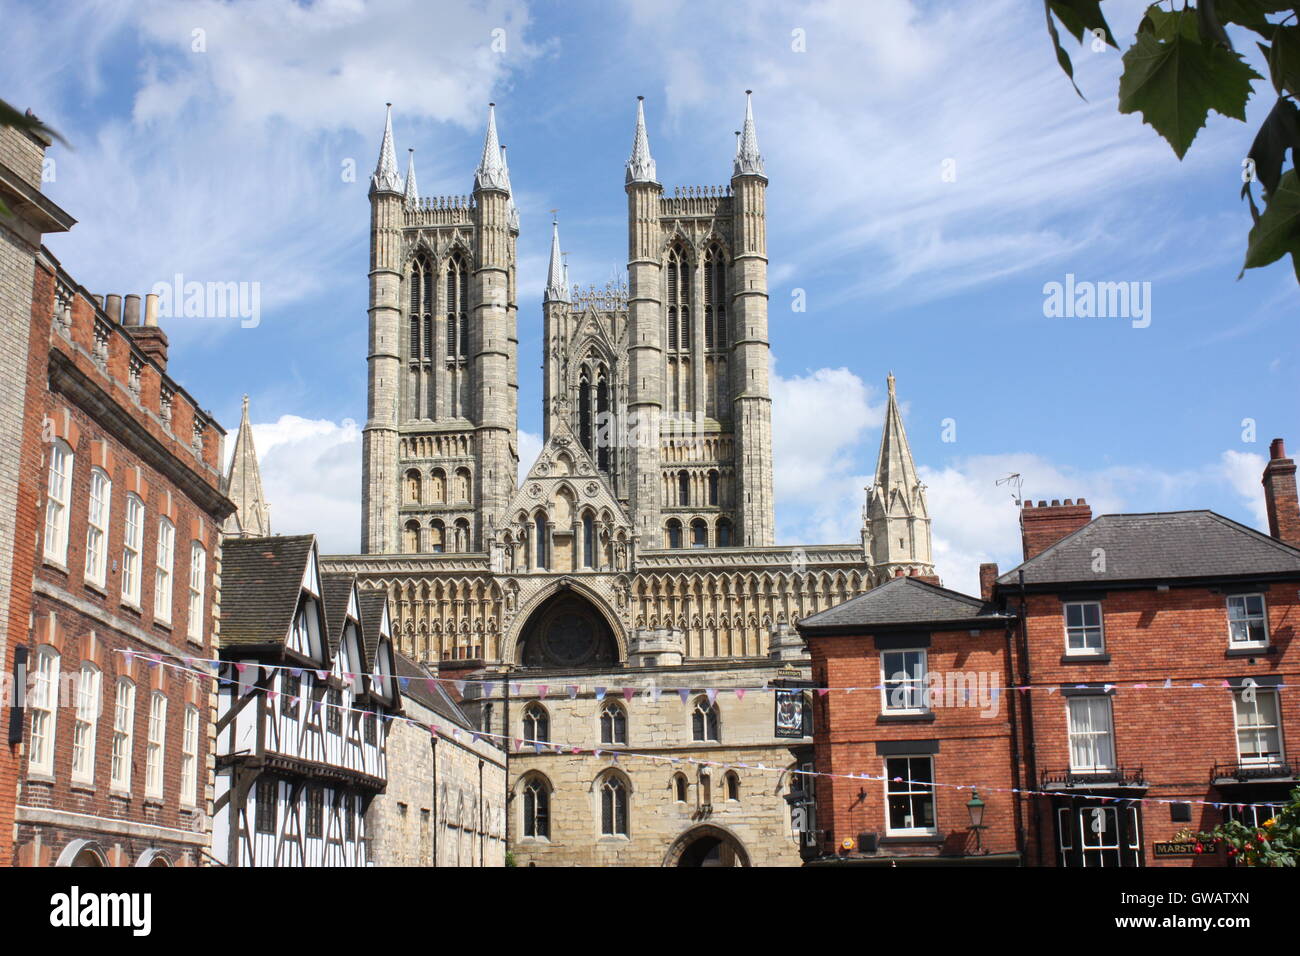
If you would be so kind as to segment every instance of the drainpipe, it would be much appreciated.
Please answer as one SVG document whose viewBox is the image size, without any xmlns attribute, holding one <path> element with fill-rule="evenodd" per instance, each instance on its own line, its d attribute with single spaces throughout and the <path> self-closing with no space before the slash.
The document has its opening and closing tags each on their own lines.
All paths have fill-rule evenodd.
<svg viewBox="0 0 1300 956">
<path fill-rule="evenodd" d="M 438 737 L 430 734 L 432 762 L 432 822 L 432 864 L 435 868 L 439 865 L 437 852 L 438 844 L 439 809 L 438 802 L 438 775 L 437 752 Z"/>
<path fill-rule="evenodd" d="M 1011 766 L 1013 777 L 1013 786 L 1017 792 L 1022 790 L 1021 765 L 1021 754 L 1018 727 L 1016 691 L 1009 689 L 1007 693 L 1009 726 L 1011 749 Z M 1016 792 L 1013 799 L 1014 824 L 1016 835 L 1016 847 L 1023 865 L 1026 853 L 1022 797 Z M 1014 625 L 1009 622 L 1003 634 L 1007 655 L 1005 671 L 1009 687 L 1015 684 L 1013 669 L 1014 645 Z"/>
<path fill-rule="evenodd" d="M 480 867 L 486 867 L 484 854 L 485 848 L 484 823 L 484 801 L 483 778 L 483 760 L 479 758 L 478 765 L 478 773 L 479 779 L 478 783 L 479 823 L 478 828 L 479 832 L 480 852 Z"/>
<path fill-rule="evenodd" d="M 1031 681 L 1027 627 L 1026 596 L 1023 566 L 1018 572 L 1018 598 L 1020 661 L 1020 686 L 1030 687 Z M 1030 789 L 1037 789 L 1038 776 L 1033 718 L 1033 690 L 1024 691 L 1025 703 L 1025 727 L 1027 764 Z M 1035 834 L 1034 842 L 1036 847 L 1038 865 L 1043 865 L 1043 843 L 1039 829 L 1040 814 L 1034 811 L 1030 818 L 1030 828 Z M 1041 798 L 1033 798 L 1030 804 L 1036 806 L 1033 801 Z"/>
</svg>

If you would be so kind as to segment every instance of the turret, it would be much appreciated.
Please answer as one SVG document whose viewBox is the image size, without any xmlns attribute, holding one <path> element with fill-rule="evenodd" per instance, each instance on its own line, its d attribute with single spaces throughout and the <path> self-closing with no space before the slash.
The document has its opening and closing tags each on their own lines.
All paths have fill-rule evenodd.
<svg viewBox="0 0 1300 956">
<path fill-rule="evenodd" d="M 864 543 L 868 550 L 868 558 L 880 581 L 890 578 L 900 571 L 908 575 L 933 575 L 930 524 L 924 486 L 918 476 L 897 402 L 893 373 L 887 379 L 888 399 L 885 420 L 873 483 L 868 489 L 864 518 Z"/>
<path fill-rule="evenodd" d="M 628 501 L 636 532 L 643 548 L 660 547 L 659 421 L 662 412 L 663 378 L 661 272 L 662 232 L 660 222 L 660 204 L 663 192 L 650 151 L 644 113 L 644 97 L 638 97 L 636 126 L 631 154 L 626 166 L 625 187 L 628 197 L 629 255 L 627 433 L 631 436 Z"/>
<path fill-rule="evenodd" d="M 733 413 L 736 433 L 736 467 L 741 543 L 747 546 L 770 546 L 774 540 L 774 512 L 772 474 L 771 402 L 769 388 L 770 348 L 768 334 L 768 311 L 765 192 L 767 184 L 762 157 L 759 153 L 752 108 L 751 91 L 747 90 L 746 113 L 733 164 L 732 195 L 734 245 L 731 290 L 731 312 L 734 330 L 732 358 Z"/>
</svg>

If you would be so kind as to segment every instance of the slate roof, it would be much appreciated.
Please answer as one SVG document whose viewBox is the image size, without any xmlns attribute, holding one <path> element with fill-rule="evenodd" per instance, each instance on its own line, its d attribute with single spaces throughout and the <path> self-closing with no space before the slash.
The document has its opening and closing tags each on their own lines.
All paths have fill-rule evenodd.
<svg viewBox="0 0 1300 956">
<path fill-rule="evenodd" d="M 348 604 L 355 578 L 355 574 L 344 572 L 329 572 L 321 574 L 322 597 L 328 634 L 328 643 L 331 659 L 335 655 L 341 641 L 347 617 Z"/>
<path fill-rule="evenodd" d="M 228 539 L 222 545 L 222 596 L 220 642 L 222 647 L 282 643 L 286 641 L 297 606 L 300 589 L 315 540 L 313 535 Z"/>
<path fill-rule="evenodd" d="M 1049 547 L 1045 551 L 998 578 L 998 584 L 1014 586 L 1023 568 L 1026 585 L 1213 578 L 1281 574 L 1300 574 L 1300 551 L 1239 523 L 1208 510 L 1174 512 L 1102 515 Z M 1104 570 L 1093 570 L 1097 548 L 1105 554 Z"/>
<path fill-rule="evenodd" d="M 394 652 L 396 674 L 399 679 L 400 694 L 405 697 L 436 713 L 441 717 L 458 725 L 461 729 L 476 730 L 469 718 L 447 693 L 441 681 L 433 681 L 431 689 L 428 679 L 431 675 L 412 660 L 399 652 Z M 401 678 L 412 678 L 403 689 Z"/>
<path fill-rule="evenodd" d="M 926 582 L 914 577 L 897 577 L 857 597 L 800 621 L 796 628 L 802 633 L 858 630 L 867 631 L 898 627 L 933 626 L 947 624 L 991 624 L 1003 622 L 1008 618 L 982 600 Z"/>
</svg>

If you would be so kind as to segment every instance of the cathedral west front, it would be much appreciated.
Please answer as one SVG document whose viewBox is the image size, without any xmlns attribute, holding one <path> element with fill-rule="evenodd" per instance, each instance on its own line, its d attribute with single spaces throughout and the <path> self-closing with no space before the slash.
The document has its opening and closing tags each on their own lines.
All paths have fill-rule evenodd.
<svg viewBox="0 0 1300 956">
<path fill-rule="evenodd" d="M 370 190 L 368 409 L 363 441 L 362 554 L 323 557 L 327 569 L 356 572 L 362 587 L 386 593 L 397 648 L 456 685 L 480 730 L 509 750 L 508 841 L 518 865 L 747 865 L 799 863 L 787 798 L 799 785 L 799 741 L 775 737 L 772 695 L 749 690 L 808 681 L 813 676 L 793 624 L 901 574 L 933 577 L 928 514 L 890 377 L 886 418 L 874 481 L 867 490 L 860 540 L 848 544 L 775 544 L 767 284 L 766 173 L 749 100 L 726 185 L 663 187 L 640 100 L 625 177 L 628 233 L 627 281 L 584 289 L 570 282 L 554 223 L 544 301 L 518 303 L 516 243 L 521 226 L 492 107 L 470 195 L 427 197 L 418 191 L 413 157 L 400 175 L 389 116 Z M 543 346 L 543 450 L 518 481 L 519 322 L 540 322 Z"/>
</svg>

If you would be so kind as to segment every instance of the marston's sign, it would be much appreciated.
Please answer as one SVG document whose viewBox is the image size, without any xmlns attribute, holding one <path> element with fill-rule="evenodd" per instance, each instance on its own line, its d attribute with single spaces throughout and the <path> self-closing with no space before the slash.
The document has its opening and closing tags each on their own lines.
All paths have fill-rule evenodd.
<svg viewBox="0 0 1300 956">
<path fill-rule="evenodd" d="M 1157 842 L 1152 845 L 1155 858 L 1190 856 L 1195 856 L 1195 842 L 1188 842 L 1167 842 L 1163 843 Z"/>
</svg>

